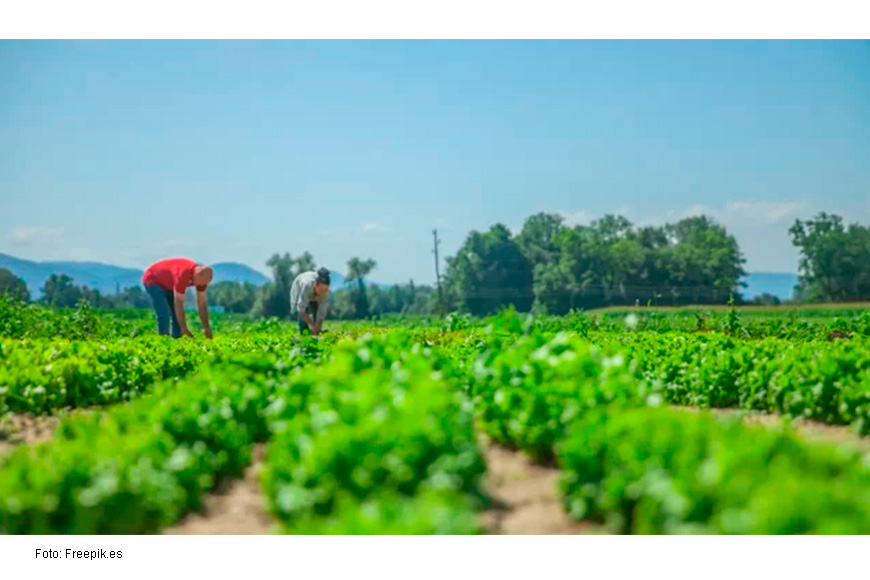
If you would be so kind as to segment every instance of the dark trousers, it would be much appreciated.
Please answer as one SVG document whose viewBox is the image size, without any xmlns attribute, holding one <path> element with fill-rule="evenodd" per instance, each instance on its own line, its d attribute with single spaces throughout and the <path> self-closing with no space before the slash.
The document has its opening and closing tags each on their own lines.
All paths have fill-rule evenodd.
<svg viewBox="0 0 870 580">
<path fill-rule="evenodd" d="M 171 323 L 171 337 L 176 338 L 181 337 L 181 330 L 177 318 L 174 305 L 174 293 L 170 290 L 166 290 L 159 286 L 155 285 L 146 285 L 145 289 L 152 299 L 154 309 L 157 317 L 158 335 L 170 335 L 170 321 Z"/>
<path fill-rule="evenodd" d="M 316 320 L 316 316 L 318 308 L 318 303 L 312 300 L 306 308 L 305 312 L 309 314 L 312 318 Z M 302 319 L 301 313 L 297 314 L 300 334 L 308 332 L 310 333 L 310 329 L 306 322 Z"/>
</svg>

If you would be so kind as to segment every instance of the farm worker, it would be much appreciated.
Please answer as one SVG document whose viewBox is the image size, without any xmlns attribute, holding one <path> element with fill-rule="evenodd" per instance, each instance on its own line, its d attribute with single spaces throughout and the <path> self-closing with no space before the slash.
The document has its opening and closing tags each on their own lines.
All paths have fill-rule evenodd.
<svg viewBox="0 0 870 580">
<path fill-rule="evenodd" d="M 213 269 L 185 258 L 173 258 L 159 261 L 151 265 L 143 274 L 142 282 L 152 299 L 157 318 L 159 335 L 168 335 L 170 330 L 170 318 L 172 327 L 171 332 L 172 337 L 193 336 L 187 326 L 184 307 L 186 289 L 192 286 L 196 287 L 196 303 L 205 336 L 211 340 L 213 334 L 210 329 L 206 290 L 213 277 Z"/>
<path fill-rule="evenodd" d="M 300 333 L 310 331 L 313 337 L 317 335 L 322 331 L 322 325 L 327 313 L 329 297 L 330 273 L 326 268 L 321 268 L 316 272 L 310 271 L 299 274 L 295 279 L 291 287 L 290 295 L 291 312 L 297 313 Z"/>
</svg>

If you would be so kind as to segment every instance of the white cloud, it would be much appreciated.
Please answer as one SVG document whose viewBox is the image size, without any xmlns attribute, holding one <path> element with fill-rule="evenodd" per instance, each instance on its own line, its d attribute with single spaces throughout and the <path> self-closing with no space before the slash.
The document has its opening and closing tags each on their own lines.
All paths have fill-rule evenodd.
<svg viewBox="0 0 870 580">
<path fill-rule="evenodd" d="M 802 216 L 809 216 L 812 212 L 811 206 L 805 201 L 772 202 L 760 200 L 740 200 L 728 202 L 724 207 L 714 207 L 702 204 L 695 204 L 680 212 L 680 217 L 689 217 L 703 215 L 710 216 L 726 225 L 730 223 L 753 223 L 759 225 L 774 225 L 787 223 Z"/>
<path fill-rule="evenodd" d="M 787 221 L 791 221 L 799 216 L 807 213 L 810 209 L 809 204 L 803 201 L 775 202 L 749 200 L 730 202 L 725 209 L 726 213 L 740 218 L 749 219 L 768 224 L 777 224 Z"/>
<path fill-rule="evenodd" d="M 33 226 L 29 227 L 15 227 L 7 233 L 6 239 L 16 246 L 47 246 L 52 245 L 60 241 L 64 234 L 64 229 L 61 227 L 52 227 Z"/>
<path fill-rule="evenodd" d="M 360 230 L 363 232 L 384 233 L 388 233 L 393 230 L 378 223 L 371 222 L 367 222 L 360 225 Z"/>
<path fill-rule="evenodd" d="M 573 211 L 559 210 L 555 212 L 563 217 L 565 225 L 569 227 L 573 227 L 579 225 L 587 225 L 592 221 L 592 217 L 584 210 Z"/>
<path fill-rule="evenodd" d="M 566 226 L 571 227 L 582 225 L 588 225 L 593 221 L 601 218 L 607 214 L 626 217 L 630 219 L 634 210 L 632 206 L 623 205 L 611 211 L 604 212 L 599 215 L 593 215 L 585 210 L 578 210 L 574 211 L 568 210 L 559 210 L 555 212 L 562 217 Z"/>
<path fill-rule="evenodd" d="M 694 217 L 702 215 L 709 215 L 713 218 L 713 214 L 717 214 L 718 212 L 712 208 L 708 206 L 701 204 L 695 204 L 690 206 L 680 213 L 680 218 L 690 217 Z M 664 221 L 669 221 L 667 220 L 661 220 Z"/>
</svg>

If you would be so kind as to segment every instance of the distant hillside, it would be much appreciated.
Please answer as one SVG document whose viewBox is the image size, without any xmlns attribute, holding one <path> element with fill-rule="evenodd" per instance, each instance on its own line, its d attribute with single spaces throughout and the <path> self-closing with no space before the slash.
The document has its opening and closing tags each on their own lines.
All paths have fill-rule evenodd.
<svg viewBox="0 0 870 580">
<path fill-rule="evenodd" d="M 50 274 L 66 275 L 72 278 L 75 284 L 84 285 L 98 290 L 104 294 L 114 294 L 117 290 L 140 285 L 143 270 L 134 269 L 93 262 L 57 261 L 38 262 L 20 259 L 0 253 L 0 268 L 6 268 L 25 281 L 31 293 L 35 297 L 41 294 L 40 290 Z M 266 276 L 244 264 L 236 263 L 214 263 L 215 281 L 227 281 L 250 282 L 257 285 L 261 285 L 269 280 Z"/>
<path fill-rule="evenodd" d="M 757 295 L 765 293 L 771 294 L 781 299 L 792 299 L 794 287 L 798 282 L 798 274 L 789 273 L 751 272 L 744 279 L 748 286 L 741 292 L 745 298 L 750 299 Z"/>
<path fill-rule="evenodd" d="M 33 297 L 41 294 L 40 290 L 51 274 L 66 275 L 70 277 L 79 285 L 83 285 L 96 289 L 105 294 L 115 293 L 118 286 L 122 289 L 140 284 L 142 274 L 141 270 L 127 268 L 92 262 L 53 261 L 39 262 L 20 259 L 0 253 L 0 268 L 6 268 L 25 281 Z"/>
<path fill-rule="evenodd" d="M 140 285 L 143 270 L 134 269 L 93 262 L 59 261 L 39 262 L 21 259 L 0 253 L 0 268 L 6 268 L 25 281 L 34 299 L 41 294 L 40 289 L 51 274 L 66 275 L 72 278 L 75 284 L 84 285 L 98 290 L 103 294 L 114 294 L 117 290 Z M 214 281 L 250 282 L 258 286 L 270 281 L 269 277 L 245 264 L 232 262 L 212 263 L 215 273 Z M 345 286 L 346 281 L 343 275 L 335 271 L 331 271 L 331 285 L 334 290 Z M 393 285 L 366 281 L 367 286 L 373 284 L 385 289 Z"/>
<path fill-rule="evenodd" d="M 214 272 L 214 282 L 230 281 L 237 282 L 249 282 L 258 286 L 270 281 L 270 278 L 248 266 L 244 264 L 228 262 L 230 263 L 217 263 L 212 265 Z"/>
</svg>

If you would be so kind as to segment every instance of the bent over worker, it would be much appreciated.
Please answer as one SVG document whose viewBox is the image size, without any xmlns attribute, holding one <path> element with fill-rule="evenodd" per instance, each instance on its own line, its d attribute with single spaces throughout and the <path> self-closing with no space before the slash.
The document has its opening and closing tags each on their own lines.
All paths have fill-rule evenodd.
<svg viewBox="0 0 870 580">
<path fill-rule="evenodd" d="M 209 339 L 213 337 L 210 327 L 206 290 L 213 277 L 213 269 L 185 258 L 173 258 L 159 261 L 151 265 L 145 272 L 142 279 L 143 285 L 152 299 L 157 318 L 159 335 L 170 335 L 170 319 L 172 337 L 193 336 L 187 326 L 184 307 L 186 289 L 192 286 L 196 287 L 196 305 L 205 335 Z"/>
<path fill-rule="evenodd" d="M 325 268 L 320 268 L 316 273 L 312 271 L 304 272 L 298 275 L 291 286 L 290 297 L 291 311 L 297 313 L 300 333 L 310 331 L 313 337 L 317 335 L 322 331 L 322 324 L 327 314 L 329 298 L 330 272 Z"/>
</svg>

